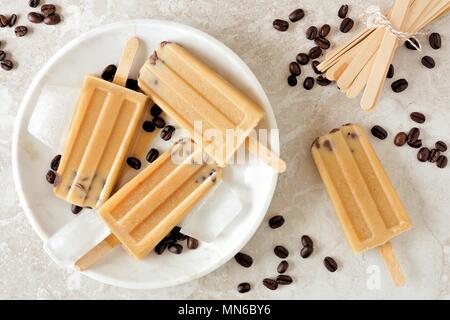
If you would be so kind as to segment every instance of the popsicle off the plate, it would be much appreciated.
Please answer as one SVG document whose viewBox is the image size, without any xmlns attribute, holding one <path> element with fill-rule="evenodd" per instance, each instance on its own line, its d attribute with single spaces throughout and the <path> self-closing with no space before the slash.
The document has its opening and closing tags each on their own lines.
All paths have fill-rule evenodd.
<svg viewBox="0 0 450 320">
<path fill-rule="evenodd" d="M 394 255 L 390 240 L 411 228 L 411 223 L 408 215 L 391 182 L 368 139 L 364 129 L 358 125 L 347 125 L 316 139 L 312 146 L 312 154 L 317 167 L 331 199 L 348 241 L 354 252 L 360 253 L 373 248 L 378 248 L 391 274 L 395 285 L 402 286 L 405 282 L 405 278 Z"/>
<path fill-rule="evenodd" d="M 285 172 L 286 164 L 251 134 L 263 117 L 264 113 L 261 107 L 184 48 L 176 43 L 162 42 L 152 56 L 145 64 L 141 70 L 138 80 L 139 87 L 147 94 L 172 118 L 182 127 L 187 130 L 195 142 L 200 145 L 221 167 L 226 166 L 241 145 L 248 139 L 248 144 L 250 151 L 274 168 L 278 172 Z M 220 137 L 214 136 L 213 132 L 220 132 Z M 201 130 L 197 127 L 201 124 Z"/>
</svg>

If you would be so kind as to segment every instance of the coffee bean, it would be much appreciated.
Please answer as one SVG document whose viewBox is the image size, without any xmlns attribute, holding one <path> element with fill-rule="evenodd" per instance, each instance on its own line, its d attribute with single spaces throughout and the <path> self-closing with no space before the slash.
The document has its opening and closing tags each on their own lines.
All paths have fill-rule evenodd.
<svg viewBox="0 0 450 320">
<path fill-rule="evenodd" d="M 299 76 L 301 74 L 301 70 L 300 65 L 296 62 L 291 62 L 289 66 L 289 69 L 292 75 Z"/>
<path fill-rule="evenodd" d="M 308 55 L 304 53 L 299 53 L 296 58 L 297 62 L 301 65 L 306 65 L 309 61 L 310 59 Z"/>
<path fill-rule="evenodd" d="M 104 69 L 101 75 L 101 78 L 107 81 L 113 81 L 115 75 L 117 70 L 117 66 L 113 64 L 110 64 Z"/>
<path fill-rule="evenodd" d="M 293 280 L 290 276 L 286 275 L 278 275 L 276 280 L 279 285 L 288 285 L 292 283 L 293 281 Z"/>
<path fill-rule="evenodd" d="M 46 177 L 47 182 L 51 184 L 54 184 L 56 177 L 56 175 L 54 171 L 51 170 L 47 172 Z"/>
<path fill-rule="evenodd" d="M 436 149 L 432 149 L 430 153 L 429 161 L 432 163 L 436 163 L 441 154 L 441 152 L 440 151 Z"/>
<path fill-rule="evenodd" d="M 139 170 L 141 167 L 141 161 L 138 159 L 134 157 L 129 157 L 127 160 L 127 164 L 132 168 L 136 170 Z"/>
<path fill-rule="evenodd" d="M 237 289 L 239 293 L 246 293 L 250 291 L 251 289 L 251 285 L 248 283 L 242 283 L 238 285 Z"/>
<path fill-rule="evenodd" d="M 281 246 L 277 246 L 274 248 L 274 252 L 276 256 L 282 259 L 284 259 L 288 257 L 289 256 L 289 252 L 285 247 Z"/>
<path fill-rule="evenodd" d="M 313 26 L 310 26 L 306 31 L 306 38 L 310 40 L 314 40 L 318 35 L 318 31 L 317 27 Z"/>
<path fill-rule="evenodd" d="M 447 151 L 447 147 L 446 143 L 443 142 L 443 141 L 439 141 L 435 143 L 435 145 L 436 149 L 442 152 L 443 152 Z"/>
<path fill-rule="evenodd" d="M 269 221 L 269 224 L 270 228 L 275 229 L 276 229 L 280 227 L 284 224 L 285 220 L 284 220 L 283 216 L 279 215 L 275 215 L 277 216 L 273 216 Z"/>
<path fill-rule="evenodd" d="M 417 149 L 422 147 L 422 140 L 418 139 L 420 140 L 417 140 L 413 142 L 408 142 L 408 145 L 413 148 Z"/>
<path fill-rule="evenodd" d="M 134 91 L 139 91 L 140 89 L 138 85 L 138 81 L 134 79 L 130 79 L 132 78 L 128 79 L 127 78 L 126 84 L 126 88 L 127 88 Z"/>
<path fill-rule="evenodd" d="M 296 76 L 291 74 L 288 78 L 288 81 L 287 79 L 289 86 L 294 87 L 297 85 L 297 80 Z"/>
<path fill-rule="evenodd" d="M 277 272 L 281 274 L 285 273 L 288 269 L 289 265 L 287 261 L 285 260 L 284 260 L 280 262 L 277 268 Z"/>
<path fill-rule="evenodd" d="M 276 281 L 272 279 L 267 278 L 263 280 L 263 285 L 267 288 L 271 290 L 276 290 L 278 288 L 278 284 L 277 281 Z"/>
<path fill-rule="evenodd" d="M 394 139 L 394 144 L 399 147 L 405 145 L 408 139 L 407 136 L 407 134 L 403 132 L 401 132 L 397 134 Z"/>
<path fill-rule="evenodd" d="M 327 37 L 331 30 L 331 28 L 329 24 L 325 24 L 320 28 L 319 33 L 319 35 L 322 37 Z"/>
<path fill-rule="evenodd" d="M 418 140 L 418 139 L 420 135 L 420 129 L 415 127 L 409 131 L 407 138 L 407 142 L 410 143 L 412 143 Z"/>
<path fill-rule="evenodd" d="M 314 78 L 310 77 L 306 77 L 308 78 L 305 78 L 303 85 L 304 89 L 309 90 L 311 90 L 314 86 L 315 82 Z"/>
<path fill-rule="evenodd" d="M 289 16 L 289 18 L 291 22 L 296 22 L 304 18 L 305 14 L 304 10 L 302 9 L 295 9 Z"/>
<path fill-rule="evenodd" d="M 405 47 L 410 50 L 419 50 L 416 48 L 419 48 L 419 42 L 414 38 L 409 38 L 409 41 L 405 41 Z"/>
<path fill-rule="evenodd" d="M 55 171 L 57 171 L 58 170 L 61 158 L 61 155 L 56 155 L 52 160 L 50 164 L 50 168 Z"/>
<path fill-rule="evenodd" d="M 199 245 L 199 241 L 196 239 L 191 237 L 187 237 L 187 247 L 192 250 L 193 250 L 197 249 Z"/>
<path fill-rule="evenodd" d="M 338 12 L 338 16 L 342 19 L 346 18 L 349 10 L 349 6 L 345 4 L 341 6 Z"/>
<path fill-rule="evenodd" d="M 175 244 L 170 244 L 168 247 L 169 252 L 170 252 L 174 254 L 181 254 L 183 250 L 183 246 L 177 243 L 173 243 Z"/>
<path fill-rule="evenodd" d="M 441 37 L 439 33 L 431 33 L 429 37 L 429 42 L 431 47 L 436 50 L 441 48 L 442 44 L 442 42 Z"/>
<path fill-rule="evenodd" d="M 162 110 L 158 105 L 154 104 L 151 109 L 150 112 L 153 117 L 157 117 L 161 115 L 162 111 Z"/>
<path fill-rule="evenodd" d="M 76 215 L 80 213 L 83 209 L 82 207 L 75 205 L 72 204 L 71 207 L 71 212 Z"/>
<path fill-rule="evenodd" d="M 324 260 L 324 264 L 327 269 L 331 272 L 335 272 L 338 268 L 336 261 L 332 258 L 330 257 L 326 257 Z"/>
<path fill-rule="evenodd" d="M 166 239 L 164 239 L 160 241 L 156 246 L 154 250 L 158 255 L 161 255 L 166 249 L 168 245 L 168 242 L 167 244 Z"/>
<path fill-rule="evenodd" d="M 432 57 L 428 56 L 424 56 L 421 61 L 423 65 L 427 68 L 432 69 L 436 66 L 435 61 Z"/>
<path fill-rule="evenodd" d="M 3 28 L 7 26 L 8 26 L 9 21 L 7 17 L 3 15 L 0 14 L 0 27 Z"/>
<path fill-rule="evenodd" d="M 40 0 L 29 0 L 29 6 L 33 8 L 35 8 L 39 6 L 40 2 Z"/>
<path fill-rule="evenodd" d="M 146 159 L 149 163 L 153 163 L 159 156 L 160 153 L 159 152 L 157 149 L 152 148 L 148 153 L 146 157 Z"/>
<path fill-rule="evenodd" d="M 302 235 L 301 242 L 304 247 L 313 247 L 313 245 L 314 245 L 312 240 L 308 235 L 304 235 L 303 237 Z"/>
<path fill-rule="evenodd" d="M 33 23 L 39 23 L 43 22 L 44 18 L 44 16 L 39 13 L 35 12 L 29 12 L 27 16 L 28 20 Z"/>
<path fill-rule="evenodd" d="M 15 29 L 15 35 L 18 37 L 22 37 L 26 35 L 28 31 L 28 28 L 25 26 L 17 26 Z"/>
<path fill-rule="evenodd" d="M 430 158 L 430 151 L 429 149 L 424 147 L 420 149 L 417 155 L 417 159 L 421 162 L 427 162 Z"/>
<path fill-rule="evenodd" d="M 381 140 L 385 140 L 387 138 L 388 134 L 386 130 L 380 126 L 379 125 L 375 125 L 371 130 L 372 135 Z"/>
<path fill-rule="evenodd" d="M 8 26 L 11 27 L 12 27 L 16 24 L 17 20 L 17 16 L 16 14 L 12 14 L 9 19 Z"/>
<path fill-rule="evenodd" d="M 315 60 L 316 61 L 312 61 L 311 66 L 313 70 L 315 73 L 320 75 L 321 74 L 323 73 L 318 69 L 318 67 L 320 63 L 319 61 Z"/>
<path fill-rule="evenodd" d="M 390 64 L 387 75 L 388 80 L 389 79 L 393 78 L 395 72 L 395 68 L 394 68 L 393 64 Z"/>
<path fill-rule="evenodd" d="M 5 59 L 1 62 L 1 66 L 4 70 L 8 71 L 12 70 L 14 66 L 13 62 L 7 59 Z"/>
<path fill-rule="evenodd" d="M 165 127 L 166 123 L 164 119 L 160 117 L 154 117 L 152 121 L 156 127 L 161 129 Z"/>
<path fill-rule="evenodd" d="M 436 163 L 439 168 L 445 168 L 447 166 L 448 162 L 448 158 L 446 156 L 442 155 L 438 158 L 438 159 Z"/>
<path fill-rule="evenodd" d="M 160 136 L 162 140 L 168 141 L 172 138 L 173 134 L 175 131 L 176 130 L 174 126 L 170 125 L 168 125 L 162 130 Z"/>
<path fill-rule="evenodd" d="M 348 33 L 353 27 L 354 25 L 354 21 L 350 18 L 346 17 L 341 23 L 340 27 L 340 31 L 344 33 Z"/>
<path fill-rule="evenodd" d="M 320 57 L 322 53 L 322 49 L 320 47 L 316 46 L 317 47 L 313 47 L 309 52 L 309 55 L 310 59 L 316 59 Z"/>
<path fill-rule="evenodd" d="M 314 41 L 317 46 L 324 50 L 329 49 L 331 45 L 330 41 L 323 37 L 320 37 L 320 36 L 316 38 L 315 39 Z"/>
<path fill-rule="evenodd" d="M 59 14 L 52 14 L 48 16 L 42 21 L 47 25 L 55 25 L 60 23 L 61 22 L 61 18 Z"/>
<path fill-rule="evenodd" d="M 400 79 L 392 83 L 391 87 L 392 89 L 395 93 L 399 93 L 402 92 L 408 88 L 408 83 L 406 79 Z"/>
<path fill-rule="evenodd" d="M 318 76 L 316 79 L 317 84 L 321 86 L 327 86 L 332 83 L 331 82 L 331 81 L 325 78 L 321 75 L 322 76 Z"/>
<path fill-rule="evenodd" d="M 145 121 L 143 124 L 143 130 L 150 133 L 150 132 L 154 132 L 156 128 L 153 122 L 149 121 Z"/>
<path fill-rule="evenodd" d="M 56 8 L 55 5 L 51 4 L 45 4 L 41 6 L 41 13 L 46 17 L 51 15 L 55 13 L 56 12 Z"/>
<path fill-rule="evenodd" d="M 240 252 L 234 256 L 235 259 L 238 264 L 246 268 L 250 268 L 253 263 L 253 258 L 250 256 L 246 254 Z"/>
<path fill-rule="evenodd" d="M 313 252 L 314 250 L 312 246 L 306 246 L 302 248 L 300 252 L 301 257 L 305 259 L 309 257 Z"/>
<path fill-rule="evenodd" d="M 181 232 L 181 228 L 177 226 L 171 230 L 171 231 L 168 237 L 174 239 L 178 241 L 183 241 L 187 239 L 187 236 L 182 233 Z"/>
<path fill-rule="evenodd" d="M 421 124 L 425 122 L 426 120 L 426 119 L 425 115 L 419 112 L 413 112 L 410 114 L 410 118 L 414 121 Z"/>
<path fill-rule="evenodd" d="M 273 22 L 273 27 L 277 30 L 283 32 L 287 31 L 289 27 L 289 23 L 287 21 L 279 19 L 275 19 Z"/>
<path fill-rule="evenodd" d="M 0 62 L 4 60 L 6 57 L 6 53 L 2 50 L 0 50 Z"/>
</svg>

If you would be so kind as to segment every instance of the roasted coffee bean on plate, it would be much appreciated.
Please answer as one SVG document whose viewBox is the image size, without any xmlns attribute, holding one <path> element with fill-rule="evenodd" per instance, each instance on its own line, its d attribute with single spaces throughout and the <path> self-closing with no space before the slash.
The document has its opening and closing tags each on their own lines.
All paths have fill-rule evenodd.
<svg viewBox="0 0 450 320">
<path fill-rule="evenodd" d="M 237 288 L 238 292 L 241 293 L 246 293 L 250 291 L 251 289 L 251 285 L 248 283 L 240 283 Z"/>
<path fill-rule="evenodd" d="M 102 73 L 101 76 L 102 79 L 108 81 L 113 81 L 115 75 L 117 70 L 117 66 L 113 64 L 111 64 L 106 67 L 105 68 Z"/>
<path fill-rule="evenodd" d="M 439 33 L 431 33 L 429 37 L 429 42 L 431 47 L 436 50 L 441 48 L 442 44 L 442 42 L 441 37 Z"/>
<path fill-rule="evenodd" d="M 421 124 L 425 122 L 426 120 L 426 119 L 425 115 L 419 112 L 413 112 L 410 114 L 410 118 L 414 121 Z"/>
<path fill-rule="evenodd" d="M 397 134 L 394 139 L 394 144 L 399 147 L 405 145 L 408 139 L 407 133 L 401 132 Z"/>
<path fill-rule="evenodd" d="M 15 34 L 17 37 L 21 37 L 25 36 L 28 32 L 28 28 L 25 26 L 17 26 L 15 29 Z"/>
<path fill-rule="evenodd" d="M 46 17 L 51 15 L 55 13 L 56 12 L 56 8 L 55 5 L 51 4 L 45 4 L 41 6 L 41 13 Z"/>
<path fill-rule="evenodd" d="M 319 36 L 320 37 L 316 37 L 314 41 L 317 46 L 324 50 L 325 50 L 329 49 L 331 45 L 330 41 L 323 37 Z"/>
<path fill-rule="evenodd" d="M 40 0 L 29 0 L 29 6 L 33 8 L 35 8 L 39 6 L 40 2 Z"/>
<path fill-rule="evenodd" d="M 159 156 L 159 151 L 157 149 L 153 148 L 148 152 L 148 153 L 146 157 L 146 159 L 149 163 L 153 163 Z"/>
<path fill-rule="evenodd" d="M 331 28 L 329 24 L 324 24 L 320 29 L 319 31 L 319 35 L 324 38 L 328 36 L 331 30 Z"/>
<path fill-rule="evenodd" d="M 278 275 L 276 280 L 279 285 L 288 285 L 292 283 L 293 281 L 291 276 L 287 275 Z"/>
<path fill-rule="evenodd" d="M 402 92 L 408 88 L 408 83 L 406 79 L 399 79 L 392 83 L 391 86 L 392 90 L 396 93 L 398 93 Z"/>
<path fill-rule="evenodd" d="M 199 245 L 199 241 L 196 239 L 191 237 L 187 237 L 187 245 L 188 249 L 194 250 L 197 249 Z"/>
<path fill-rule="evenodd" d="M 344 33 L 348 33 L 353 27 L 354 25 L 354 21 L 350 18 L 346 17 L 341 23 L 340 27 L 340 31 Z"/>
<path fill-rule="evenodd" d="M 303 84 L 304 89 L 309 90 L 311 90 L 314 86 L 315 82 L 314 78 L 310 77 L 306 77 Z"/>
<path fill-rule="evenodd" d="M 28 13 L 27 17 L 30 22 L 38 24 L 38 23 L 42 23 L 44 19 L 44 16 L 42 14 L 35 12 L 31 12 L 29 13 Z"/>
<path fill-rule="evenodd" d="M 56 155 L 52 160 L 50 166 L 51 169 L 55 171 L 57 171 L 59 167 L 60 161 L 62 156 L 60 155 Z"/>
<path fill-rule="evenodd" d="M 181 254 L 183 250 L 183 246 L 177 243 L 173 243 L 175 244 L 170 244 L 168 247 L 169 252 L 176 254 Z"/>
<path fill-rule="evenodd" d="M 318 31 L 319 32 L 316 26 L 310 26 L 306 31 L 306 38 L 310 40 L 314 40 L 318 35 Z"/>
<path fill-rule="evenodd" d="M 443 152 L 447 151 L 447 147 L 446 143 L 443 142 L 443 141 L 439 141 L 435 143 L 435 145 L 436 149 L 442 152 Z"/>
<path fill-rule="evenodd" d="M 440 168 L 445 168 L 447 166 L 448 162 L 448 158 L 446 156 L 442 155 L 441 155 L 436 162 L 437 166 Z"/>
<path fill-rule="evenodd" d="M 0 14 L 0 27 L 3 28 L 8 26 L 9 21 L 7 17 L 3 15 Z"/>
<path fill-rule="evenodd" d="M 2 50 L 0 50 L 0 62 L 4 60 L 6 57 L 6 53 Z"/>
<path fill-rule="evenodd" d="M 314 60 L 313 62 L 312 60 L 311 66 L 314 72 L 319 75 L 323 73 L 318 69 L 318 67 L 320 64 L 320 62 L 316 60 Z"/>
<path fill-rule="evenodd" d="M 328 271 L 333 272 L 337 271 L 338 267 L 336 261 L 334 259 L 330 257 L 326 257 L 324 260 L 324 264 Z"/>
<path fill-rule="evenodd" d="M 237 263 L 246 268 L 248 268 L 252 266 L 253 262 L 253 258 L 250 256 L 244 253 L 239 252 L 234 257 Z"/>
<path fill-rule="evenodd" d="M 408 134 L 407 141 L 408 143 L 412 143 L 418 140 L 420 136 L 420 129 L 415 127 L 411 129 Z"/>
<path fill-rule="evenodd" d="M 17 16 L 16 14 L 12 14 L 9 19 L 8 26 L 11 27 L 12 27 L 16 24 L 17 20 Z"/>
<path fill-rule="evenodd" d="M 288 269 L 289 265 L 287 261 L 285 260 L 284 260 L 280 262 L 277 268 L 277 272 L 281 274 L 285 273 Z"/>
<path fill-rule="evenodd" d="M 408 142 L 408 145 L 413 148 L 416 148 L 417 149 L 422 147 L 422 140 L 418 139 L 418 140 L 412 142 Z"/>
<path fill-rule="evenodd" d="M 273 27 L 277 30 L 282 32 L 287 31 L 289 27 L 289 23 L 287 21 L 279 19 L 275 19 L 273 22 Z"/>
<path fill-rule="evenodd" d="M 332 83 L 331 82 L 331 81 L 327 79 L 321 75 L 316 78 L 316 80 L 317 84 L 321 86 L 327 86 Z"/>
<path fill-rule="evenodd" d="M 269 224 L 270 228 L 275 229 L 279 228 L 280 227 L 284 224 L 285 220 L 282 215 L 275 215 L 277 216 L 273 216 L 269 221 Z"/>
<path fill-rule="evenodd" d="M 308 235 L 304 235 L 303 237 L 302 235 L 301 242 L 304 247 L 312 247 L 314 246 L 313 241 Z"/>
<path fill-rule="evenodd" d="M 296 22 L 304 18 L 305 14 L 303 9 L 295 9 L 289 16 L 289 20 L 292 22 Z"/>
<path fill-rule="evenodd" d="M 297 62 L 301 65 L 306 65 L 309 61 L 310 60 L 309 55 L 308 55 L 305 53 L 299 53 L 296 58 Z"/>
<path fill-rule="evenodd" d="M 309 52 L 309 55 L 310 59 L 315 59 L 319 58 L 322 54 L 322 49 L 320 47 L 316 46 L 316 47 L 311 48 Z"/>
<path fill-rule="evenodd" d="M 47 182 L 51 184 L 54 184 L 56 177 L 56 175 L 54 171 L 51 170 L 47 172 L 46 177 Z"/>
<path fill-rule="evenodd" d="M 440 151 L 436 149 L 432 149 L 430 153 L 429 161 L 432 163 L 436 163 L 441 154 L 441 152 Z"/>
<path fill-rule="evenodd" d="M 345 4 L 341 6 L 338 12 L 338 16 L 342 19 L 346 18 L 349 10 L 349 6 Z"/>
<path fill-rule="evenodd" d="M 289 255 L 289 251 L 283 246 L 279 246 L 281 245 L 274 247 L 274 252 L 276 256 L 282 259 L 284 259 L 288 257 Z"/>
<path fill-rule="evenodd" d="M 430 154 L 431 154 L 429 149 L 425 147 L 420 149 L 417 155 L 417 159 L 421 162 L 427 162 L 430 158 Z"/>
<path fill-rule="evenodd" d="M 276 290 L 278 288 L 278 284 L 277 281 L 272 279 L 267 278 L 263 280 L 263 285 L 267 288 L 271 290 Z"/>
<path fill-rule="evenodd" d="M 371 130 L 372 135 L 381 140 L 385 140 L 388 136 L 388 134 L 386 130 L 380 126 L 379 125 L 375 125 Z"/>
<path fill-rule="evenodd" d="M 5 71 L 9 71 L 13 69 L 14 65 L 12 61 L 7 59 L 4 59 L 1 63 L 2 70 L 3 68 Z"/>
<path fill-rule="evenodd" d="M 153 118 L 152 122 L 154 123 L 156 127 L 161 129 L 165 127 L 166 125 L 166 123 L 164 119 L 160 117 L 156 117 L 154 118 Z"/>
<path fill-rule="evenodd" d="M 61 18 L 59 14 L 52 14 L 44 18 L 43 22 L 47 25 L 55 25 L 60 23 L 61 22 Z"/>
<path fill-rule="evenodd" d="M 74 214 L 79 214 L 83 209 L 82 207 L 75 205 L 72 204 L 71 207 L 71 212 Z"/>
<path fill-rule="evenodd" d="M 436 64 L 434 59 L 432 57 L 428 56 L 424 56 L 421 60 L 422 64 L 427 68 L 429 69 L 433 69 L 434 68 Z"/>
<path fill-rule="evenodd" d="M 297 77 L 295 75 L 291 74 L 288 78 L 288 81 L 287 79 L 289 86 L 294 87 L 297 85 Z"/>
<path fill-rule="evenodd" d="M 405 41 L 405 47 L 409 49 L 410 50 L 418 50 L 419 46 L 419 42 L 414 38 L 410 38 L 409 41 Z"/>
<path fill-rule="evenodd" d="M 170 125 L 168 125 L 162 130 L 160 136 L 163 140 L 167 141 L 171 140 L 172 136 L 175 131 L 176 130 L 174 126 Z"/>
<path fill-rule="evenodd" d="M 301 257 L 305 259 L 309 257 L 313 253 L 314 249 L 312 246 L 306 246 L 302 248 L 300 252 Z"/>
<path fill-rule="evenodd" d="M 150 121 L 146 121 L 143 123 L 143 127 L 144 131 L 149 132 L 149 133 L 155 131 L 156 127 L 154 123 Z"/>
<path fill-rule="evenodd" d="M 153 105 L 150 111 L 150 112 L 153 117 L 157 117 L 161 115 L 162 111 L 162 110 L 159 106 L 155 104 L 156 105 Z"/>
<path fill-rule="evenodd" d="M 297 76 L 299 76 L 301 74 L 301 70 L 300 65 L 296 62 L 294 61 L 290 63 L 289 68 L 291 74 Z"/>
<path fill-rule="evenodd" d="M 394 77 L 395 69 L 393 65 L 394 64 L 390 64 L 388 71 L 387 76 L 388 79 L 392 79 Z"/>
<path fill-rule="evenodd" d="M 134 157 L 129 157 L 127 160 L 127 164 L 132 168 L 136 170 L 139 170 L 141 167 L 141 161 L 138 159 Z"/>
<path fill-rule="evenodd" d="M 132 78 L 128 79 L 127 78 L 126 84 L 126 88 L 131 89 L 129 90 L 139 91 L 140 89 L 138 85 L 138 81 L 135 79 L 130 79 Z"/>
</svg>

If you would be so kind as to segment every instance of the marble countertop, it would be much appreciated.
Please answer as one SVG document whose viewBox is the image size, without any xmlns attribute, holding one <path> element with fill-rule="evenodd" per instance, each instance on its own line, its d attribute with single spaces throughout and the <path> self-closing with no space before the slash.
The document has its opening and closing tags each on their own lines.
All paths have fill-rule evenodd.
<svg viewBox="0 0 450 320">
<path fill-rule="evenodd" d="M 450 169 L 439 170 L 432 165 L 419 164 L 412 149 L 401 150 L 393 146 L 392 135 L 413 126 L 409 119 L 409 112 L 420 111 L 427 115 L 425 142 L 429 144 L 439 138 L 450 142 L 450 95 L 446 76 L 450 73 L 449 44 L 450 18 L 441 19 L 425 31 L 441 31 L 444 41 L 442 50 L 432 51 L 426 43 L 422 54 L 401 48 L 395 58 L 396 77 L 406 77 L 411 84 L 405 93 L 394 94 L 387 85 L 377 112 L 368 114 L 359 109 L 357 100 L 347 100 L 332 86 L 305 91 L 300 85 L 291 89 L 286 82 L 288 64 L 300 52 L 309 50 L 311 43 L 305 39 L 304 31 L 309 25 L 329 23 L 333 30 L 329 38 L 336 44 L 349 37 L 338 32 L 337 10 L 344 1 L 301 1 L 307 16 L 284 33 L 276 32 L 271 25 L 273 19 L 286 17 L 298 4 L 288 0 L 216 0 L 125 1 L 113 0 L 55 0 L 65 21 L 49 31 L 40 32 L 41 26 L 33 26 L 33 31 L 24 38 L 16 39 L 11 29 L 0 29 L 2 49 L 12 53 L 18 67 L 10 72 L 0 71 L 0 221 L 0 299 L 234 299 L 238 298 L 261 299 L 304 299 L 325 298 L 386 299 L 393 298 L 450 299 L 450 198 L 446 187 L 450 185 Z M 254 264 L 251 269 L 243 269 L 233 260 L 203 278 L 180 286 L 159 290 L 135 291 L 108 286 L 59 268 L 43 251 L 41 242 L 24 215 L 15 192 L 11 166 L 11 140 L 15 117 L 23 95 L 37 72 L 56 51 L 75 37 L 100 25 L 137 18 L 167 19 L 187 24 L 209 33 L 230 47 L 248 64 L 262 84 L 273 106 L 281 132 L 282 157 L 288 160 L 289 171 L 281 176 L 272 204 L 265 220 L 243 251 L 253 256 Z M 375 146 L 411 216 L 415 228 L 394 240 L 393 244 L 408 277 L 408 285 L 400 290 L 394 288 L 376 251 L 354 256 L 347 244 L 326 193 L 309 154 L 309 146 L 314 137 L 347 122 L 359 122 L 368 127 L 381 123 L 391 134 L 389 141 L 373 141 Z M 272 292 L 262 285 L 262 278 L 275 275 L 278 261 L 271 250 L 278 244 L 285 245 L 291 253 L 288 259 L 294 284 Z M 356 19 L 370 3 L 386 7 L 393 1 L 385 0 L 345 1 L 351 5 L 350 16 Z M 314 255 L 305 261 L 299 256 L 300 236 L 307 233 L 314 239 L 316 248 Z M 20 22 L 25 22 L 28 7 L 15 1 L 1 1 L 2 13 L 20 13 Z M 274 214 L 282 214 L 287 221 L 281 229 L 270 230 L 266 222 Z M 325 256 L 335 256 L 340 268 L 335 274 L 329 273 L 321 263 Z M 429 70 L 420 65 L 420 56 L 430 54 L 436 59 L 437 68 Z M 252 283 L 252 291 L 244 295 L 237 294 L 236 285 L 245 281 Z M 363 25 L 358 21 L 352 34 Z M 313 72 L 308 67 L 305 74 Z"/>
</svg>

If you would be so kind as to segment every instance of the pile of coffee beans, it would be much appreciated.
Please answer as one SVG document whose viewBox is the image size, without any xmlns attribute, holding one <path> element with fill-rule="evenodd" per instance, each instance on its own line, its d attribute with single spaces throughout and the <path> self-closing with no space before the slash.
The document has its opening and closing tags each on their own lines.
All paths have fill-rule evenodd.
<svg viewBox="0 0 450 320">
<path fill-rule="evenodd" d="M 173 228 L 171 232 L 155 247 L 154 251 L 159 255 L 163 254 L 166 249 L 170 252 L 174 254 L 182 254 L 184 246 L 180 243 L 186 240 L 186 245 L 188 249 L 193 250 L 197 249 L 199 245 L 199 241 L 196 239 L 183 234 L 180 232 L 181 228 L 177 226 L 177 227 Z"/>
<path fill-rule="evenodd" d="M 422 139 L 420 139 L 421 131 L 418 127 L 413 127 L 407 132 L 398 132 L 394 139 L 394 144 L 399 147 L 406 145 L 406 144 L 412 148 L 419 149 L 417 156 L 418 161 L 434 163 L 439 168 L 445 168 L 448 163 L 448 157 L 442 153 L 447 152 L 447 146 L 445 142 L 441 141 L 435 142 L 432 148 L 423 147 Z M 387 130 L 376 124 L 371 131 L 374 136 L 381 140 L 385 140 L 388 136 Z M 418 124 L 422 124 L 426 122 L 426 116 L 419 112 L 414 112 L 410 114 L 410 119 Z"/>
</svg>

